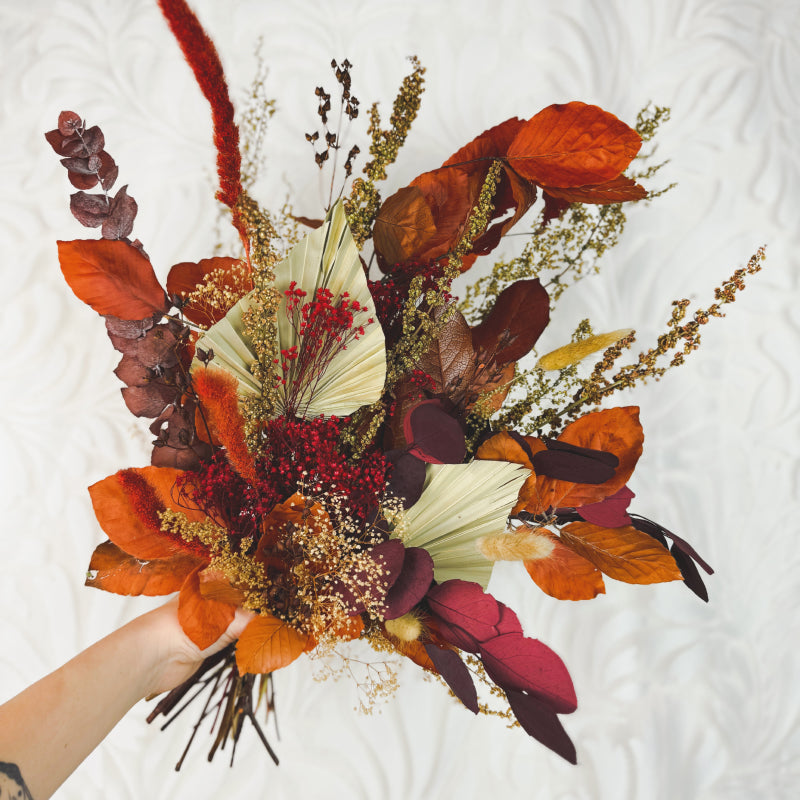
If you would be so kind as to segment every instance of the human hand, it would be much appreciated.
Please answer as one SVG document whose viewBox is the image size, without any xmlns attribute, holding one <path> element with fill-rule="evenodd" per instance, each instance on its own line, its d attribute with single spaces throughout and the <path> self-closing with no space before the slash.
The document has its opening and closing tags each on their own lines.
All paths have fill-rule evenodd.
<svg viewBox="0 0 800 800">
<path fill-rule="evenodd" d="M 145 696 L 153 696 L 170 690 L 187 680 L 199 667 L 205 658 L 218 652 L 237 639 L 253 616 L 252 612 L 239 608 L 232 622 L 220 638 L 208 648 L 201 650 L 188 638 L 182 629 L 177 616 L 178 599 L 174 598 L 158 608 L 139 617 L 129 624 L 137 628 L 143 644 L 142 656 L 144 660 Z"/>
</svg>

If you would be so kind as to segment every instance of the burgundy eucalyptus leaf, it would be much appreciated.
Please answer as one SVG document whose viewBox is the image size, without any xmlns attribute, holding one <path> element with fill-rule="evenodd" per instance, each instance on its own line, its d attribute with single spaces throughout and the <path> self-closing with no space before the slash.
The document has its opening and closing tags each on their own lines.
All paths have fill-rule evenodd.
<svg viewBox="0 0 800 800">
<path fill-rule="evenodd" d="M 157 325 L 150 329 L 143 338 L 136 343 L 136 356 L 146 367 L 166 369 L 176 366 L 180 358 L 179 349 L 182 343 L 181 339 L 165 325 Z"/>
<path fill-rule="evenodd" d="M 88 194 L 83 190 L 70 195 L 70 209 L 74 217 L 85 227 L 100 227 L 111 212 L 111 203 L 103 194 Z"/>
<path fill-rule="evenodd" d="M 462 463 L 466 454 L 465 434 L 460 422 L 447 412 L 440 400 L 433 399 L 420 402 L 409 411 L 404 420 L 404 434 L 413 455 L 426 462 L 440 464 L 455 464 Z"/>
<path fill-rule="evenodd" d="M 151 466 L 166 467 L 184 470 L 195 470 L 199 468 L 201 461 L 210 458 L 211 449 L 208 445 L 200 446 L 204 443 L 198 443 L 194 448 L 184 447 L 179 449 L 174 447 L 166 446 L 154 447 L 151 457 Z"/>
<path fill-rule="evenodd" d="M 577 707 L 577 701 L 572 681 L 563 662 L 557 654 L 540 641 L 513 633 L 501 635 L 483 642 L 480 648 L 480 658 L 490 678 L 502 688 L 528 692 L 537 697 L 555 713 L 572 713 Z"/>
<path fill-rule="evenodd" d="M 614 528 L 626 526 L 631 524 L 631 519 L 627 512 L 631 499 L 636 495 L 626 486 L 624 486 L 614 494 L 597 503 L 582 506 L 576 509 L 578 515 L 585 521 L 607 528 Z"/>
<path fill-rule="evenodd" d="M 84 147 L 86 151 L 86 155 L 89 156 L 99 153 L 104 149 L 105 140 L 101 130 L 98 126 L 93 126 L 83 132 L 82 137 Z"/>
<path fill-rule="evenodd" d="M 456 652 L 445 648 L 441 648 L 434 644 L 430 643 L 424 646 L 427 653 L 437 671 L 445 681 L 459 700 L 471 711 L 475 714 L 479 713 L 479 708 L 476 689 L 469 670 Z"/>
<path fill-rule="evenodd" d="M 73 187 L 81 191 L 86 191 L 95 187 L 98 183 L 97 175 L 93 174 L 83 174 L 69 170 L 68 174 L 68 178 Z"/>
<path fill-rule="evenodd" d="M 115 375 L 124 383 L 129 387 L 134 386 L 146 386 L 151 380 L 151 371 L 134 356 L 126 353 L 123 357 L 114 371 Z"/>
<path fill-rule="evenodd" d="M 379 565 L 381 573 L 378 577 L 373 570 L 357 569 L 351 570 L 344 578 L 334 581 L 334 592 L 339 595 L 345 608 L 352 614 L 362 613 L 366 608 L 365 598 L 369 598 L 370 603 L 378 604 L 384 600 L 388 592 L 401 573 L 405 556 L 405 547 L 398 539 L 391 539 L 377 545 L 367 552 L 370 558 Z M 357 591 L 352 587 L 358 587 Z"/>
<path fill-rule="evenodd" d="M 112 339 L 115 349 L 125 352 L 113 341 L 116 339 L 126 339 L 128 340 L 142 338 L 155 324 L 153 317 L 149 316 L 141 320 L 125 320 L 109 315 L 104 317 L 108 335 Z"/>
<path fill-rule="evenodd" d="M 94 174 L 97 170 L 100 163 L 96 163 L 94 166 L 90 166 L 90 162 L 97 157 L 95 156 L 90 158 L 86 157 L 74 157 L 61 159 L 60 163 L 71 172 L 87 175 Z"/>
<path fill-rule="evenodd" d="M 426 475 L 426 468 L 425 463 L 414 455 L 404 450 L 391 450 L 384 453 L 384 457 L 392 464 L 392 468 L 386 489 L 387 493 L 401 500 L 406 510 L 415 504 L 422 493 Z"/>
<path fill-rule="evenodd" d="M 175 401 L 176 397 L 176 388 L 154 381 L 145 386 L 138 386 L 126 387 L 121 389 L 124 401 L 129 410 L 136 416 L 141 417 L 154 418 L 159 416 L 167 405 Z"/>
<path fill-rule="evenodd" d="M 104 239 L 124 239 L 130 235 L 138 208 L 135 200 L 127 194 L 127 184 L 119 190 L 111 203 L 111 210 L 109 216 L 102 222 L 102 234 Z"/>
<path fill-rule="evenodd" d="M 532 461 L 536 474 L 570 482 L 595 485 L 604 483 L 612 478 L 619 463 L 619 459 L 613 453 L 581 447 L 553 439 L 544 439 L 547 449 L 536 453 Z"/>
<path fill-rule="evenodd" d="M 424 548 L 408 547 L 405 551 L 405 555 L 399 575 L 387 593 L 384 603 L 385 608 L 384 619 L 394 619 L 402 616 L 410 611 L 424 598 L 433 580 L 434 568 L 433 559 Z"/>
<path fill-rule="evenodd" d="M 572 764 L 577 764 L 577 757 L 575 747 L 563 727 L 557 715 L 542 701 L 531 695 L 510 689 L 505 690 L 511 709 L 525 732 Z"/>
<path fill-rule="evenodd" d="M 72 135 L 78 130 L 82 128 L 82 119 L 78 114 L 72 111 L 65 110 L 60 113 L 58 119 L 58 131 L 65 137 Z"/>
</svg>

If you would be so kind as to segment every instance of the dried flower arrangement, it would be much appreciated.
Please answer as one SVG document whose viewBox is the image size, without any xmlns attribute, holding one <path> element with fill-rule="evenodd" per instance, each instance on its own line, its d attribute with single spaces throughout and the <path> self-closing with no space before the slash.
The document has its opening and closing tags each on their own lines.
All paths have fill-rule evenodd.
<svg viewBox="0 0 800 800">
<path fill-rule="evenodd" d="M 597 334 L 585 320 L 567 344 L 523 368 L 564 289 L 595 266 L 623 231 L 625 203 L 656 197 L 637 181 L 653 178 L 660 165 L 629 169 L 668 112 L 645 108 L 633 128 L 596 106 L 570 101 L 493 127 L 384 200 L 379 188 L 411 129 L 423 93 L 424 70 L 415 58 L 384 127 L 376 104 L 369 111 L 370 158 L 360 177 L 352 178 L 359 147 L 348 150 L 339 192 L 335 192 L 342 130 L 329 126 L 333 97 L 317 88 L 320 130 L 306 135 L 318 166 L 334 168 L 328 208 L 315 220 L 264 210 L 250 195 L 265 120 L 274 110 L 257 93 L 243 118 L 246 137 L 242 144 L 217 51 L 184 0 L 158 2 L 212 110 L 221 200 L 241 241 L 241 254 L 173 265 L 164 290 L 140 241 L 130 239 L 138 206 L 125 187 L 110 195 L 119 173 L 99 128 L 66 111 L 45 138 L 61 157 L 74 188 L 70 210 L 83 226 L 101 228 L 101 239 L 58 242 L 60 267 L 74 293 L 105 318 L 107 334 L 122 357 L 116 373 L 131 413 L 150 420 L 155 439 L 150 467 L 123 469 L 89 488 L 96 516 L 108 539 L 93 553 L 87 585 L 122 594 L 178 594 L 183 631 L 202 649 L 218 639 L 240 606 L 256 613 L 237 643 L 208 659 L 191 679 L 162 698 L 149 718 L 176 716 L 192 691 L 207 695 L 199 720 L 216 715 L 211 756 L 231 738 L 235 747 L 247 717 L 277 763 L 255 712 L 272 707 L 272 674 L 305 653 L 331 654 L 340 642 L 363 638 L 380 654 L 401 654 L 444 682 L 469 711 L 501 715 L 574 764 L 577 754 L 558 717 L 576 710 L 575 688 L 562 661 L 546 644 L 526 636 L 515 613 L 486 591 L 495 561 L 518 561 L 546 594 L 565 600 L 590 599 L 605 591 L 603 576 L 639 585 L 678 580 L 707 601 L 699 569 L 713 571 L 686 541 L 647 518 L 627 511 L 634 494 L 626 487 L 643 449 L 637 407 L 590 410 L 618 390 L 661 375 L 698 347 L 701 330 L 761 267 L 763 249 L 717 289 L 714 303 L 689 315 L 687 300 L 676 301 L 666 332 L 631 364 L 618 365 L 635 338 L 630 328 Z M 453 280 L 494 249 L 538 200 L 542 201 L 527 248 L 470 286 L 460 304 L 451 292 Z M 339 124 L 359 118 L 349 61 L 332 64 L 339 92 Z M 378 670 L 371 690 L 378 696 L 393 689 L 396 677 Z M 599 353 L 589 377 L 581 377 L 577 364 Z"/>
</svg>

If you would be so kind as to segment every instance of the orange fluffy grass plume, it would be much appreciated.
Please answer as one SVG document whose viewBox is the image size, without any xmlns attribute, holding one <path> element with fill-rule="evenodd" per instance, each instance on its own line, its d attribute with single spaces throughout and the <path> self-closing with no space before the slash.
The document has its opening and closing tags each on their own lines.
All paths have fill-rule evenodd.
<svg viewBox="0 0 800 800">
<path fill-rule="evenodd" d="M 238 409 L 237 380 L 226 372 L 215 367 L 208 367 L 195 370 L 192 377 L 193 385 L 200 400 L 200 408 L 198 412 L 202 417 L 198 419 L 196 425 L 198 432 L 203 433 L 207 427 L 213 439 L 226 448 L 228 459 L 235 470 L 243 477 L 253 483 L 256 479 L 254 458 L 247 448 L 244 431 L 244 421 Z"/>
<path fill-rule="evenodd" d="M 195 15 L 184 0 L 158 0 L 159 6 L 189 65 L 192 69 L 200 89 L 211 106 L 215 144 L 217 151 L 217 166 L 220 186 L 216 197 L 231 208 L 235 206 L 242 191 L 241 178 L 241 155 L 239 149 L 239 132 L 234 120 L 234 112 L 220 59 L 215 47 Z"/>
</svg>

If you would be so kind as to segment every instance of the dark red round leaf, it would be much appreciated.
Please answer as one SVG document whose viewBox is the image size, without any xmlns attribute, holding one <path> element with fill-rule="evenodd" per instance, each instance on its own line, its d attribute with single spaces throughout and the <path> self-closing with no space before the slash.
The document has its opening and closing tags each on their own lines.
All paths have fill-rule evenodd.
<svg viewBox="0 0 800 800">
<path fill-rule="evenodd" d="M 385 606 L 384 619 L 395 619 L 407 613 L 419 603 L 425 596 L 433 580 L 434 565 L 433 560 L 429 553 L 422 548 L 410 547 L 405 549 L 405 556 L 400 573 L 389 590 L 384 601 Z"/>
</svg>

